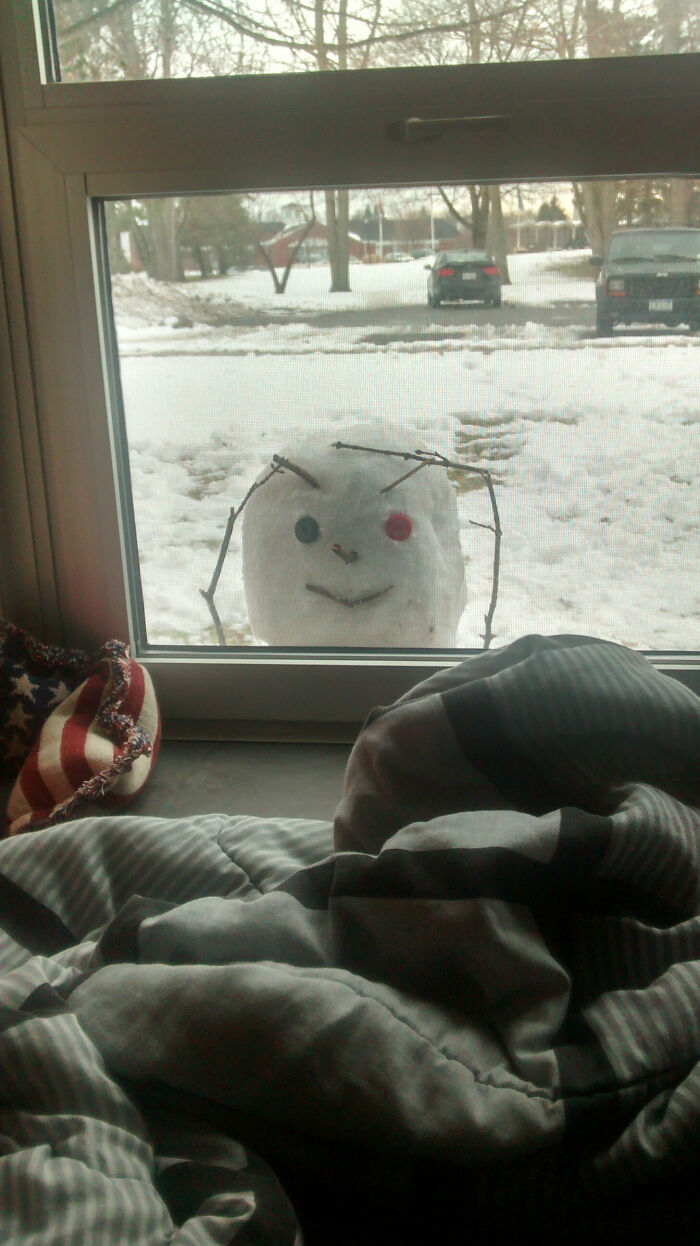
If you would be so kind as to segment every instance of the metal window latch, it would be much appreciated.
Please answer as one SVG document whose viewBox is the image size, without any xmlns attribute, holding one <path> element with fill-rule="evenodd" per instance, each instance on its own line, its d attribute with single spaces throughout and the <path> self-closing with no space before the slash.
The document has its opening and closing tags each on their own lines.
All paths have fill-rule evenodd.
<svg viewBox="0 0 700 1246">
<path fill-rule="evenodd" d="M 452 132 L 480 133 L 485 132 L 507 132 L 510 127 L 510 117 L 505 115 L 476 115 L 474 116 L 435 118 L 429 119 L 417 117 L 411 117 L 387 126 L 386 137 L 391 141 L 412 144 L 434 141 Z"/>
</svg>

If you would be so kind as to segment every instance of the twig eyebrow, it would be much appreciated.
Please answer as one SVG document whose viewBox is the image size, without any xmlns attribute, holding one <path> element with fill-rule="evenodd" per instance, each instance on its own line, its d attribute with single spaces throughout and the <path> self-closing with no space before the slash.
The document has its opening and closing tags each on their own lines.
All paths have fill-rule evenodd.
<svg viewBox="0 0 700 1246">
<path fill-rule="evenodd" d="M 273 454 L 272 461 L 280 467 L 288 470 L 296 474 L 309 485 L 314 488 L 321 488 L 316 480 L 309 472 L 295 464 L 286 458 L 277 454 Z"/>
<path fill-rule="evenodd" d="M 402 452 L 357 445 L 339 441 L 332 443 L 333 448 L 340 449 L 349 449 L 401 458 L 408 460 L 420 458 L 419 464 L 389 484 L 380 489 L 380 494 L 386 493 L 434 461 L 434 457 L 428 453 L 425 457 L 417 453 Z"/>
<path fill-rule="evenodd" d="M 405 480 L 414 475 L 428 465 L 428 461 L 426 460 L 389 484 L 383 487 L 380 491 L 381 495 L 387 493 Z"/>
</svg>

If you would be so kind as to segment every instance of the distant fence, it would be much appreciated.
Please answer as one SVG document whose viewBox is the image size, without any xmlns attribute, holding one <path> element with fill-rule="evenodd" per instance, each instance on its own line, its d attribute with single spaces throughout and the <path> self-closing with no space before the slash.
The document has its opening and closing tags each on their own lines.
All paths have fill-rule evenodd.
<svg viewBox="0 0 700 1246">
<path fill-rule="evenodd" d="M 589 244 L 580 221 L 537 221 L 527 218 L 521 220 L 508 220 L 506 224 L 506 233 L 508 252 L 513 253 L 528 251 L 536 252 L 572 248 L 584 248 Z"/>
</svg>

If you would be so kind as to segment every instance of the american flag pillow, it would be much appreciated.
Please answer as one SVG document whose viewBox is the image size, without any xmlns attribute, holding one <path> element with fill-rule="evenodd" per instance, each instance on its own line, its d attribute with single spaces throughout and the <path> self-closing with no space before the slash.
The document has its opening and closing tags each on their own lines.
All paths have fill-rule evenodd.
<svg viewBox="0 0 700 1246">
<path fill-rule="evenodd" d="M 83 805 L 97 801 L 116 804 L 133 799 L 148 779 L 157 755 L 160 739 L 160 714 L 152 683 L 146 670 L 129 655 L 128 646 L 117 640 L 108 641 L 93 659 L 85 655 L 81 672 L 79 652 L 58 650 L 32 642 L 11 625 L 3 624 L 0 638 L 3 642 L 3 722 L 5 751 L 16 758 L 26 751 L 7 805 L 5 834 L 40 828 L 76 816 Z M 32 725 L 37 729 L 32 743 L 25 744 Z"/>
</svg>

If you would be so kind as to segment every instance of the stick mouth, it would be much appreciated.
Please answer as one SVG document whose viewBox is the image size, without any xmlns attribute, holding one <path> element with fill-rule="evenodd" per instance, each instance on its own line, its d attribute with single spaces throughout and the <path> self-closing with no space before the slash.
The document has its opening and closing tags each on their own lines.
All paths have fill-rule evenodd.
<svg viewBox="0 0 700 1246">
<path fill-rule="evenodd" d="M 352 598 L 345 597 L 321 586 L 310 583 L 305 584 L 306 590 L 350 608 L 369 603 L 382 597 L 391 590 L 394 586 L 390 585 L 375 592 Z"/>
</svg>

